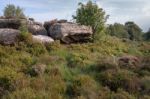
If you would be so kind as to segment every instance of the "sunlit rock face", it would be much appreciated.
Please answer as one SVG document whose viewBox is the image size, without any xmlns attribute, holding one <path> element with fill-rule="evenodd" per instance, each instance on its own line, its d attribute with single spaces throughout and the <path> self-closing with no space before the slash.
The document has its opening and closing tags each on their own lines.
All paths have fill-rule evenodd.
<svg viewBox="0 0 150 99">
<path fill-rule="evenodd" d="M 54 40 L 50 37 L 42 35 L 32 35 L 33 41 L 36 42 L 42 43 L 45 44 L 54 42 Z"/>
</svg>

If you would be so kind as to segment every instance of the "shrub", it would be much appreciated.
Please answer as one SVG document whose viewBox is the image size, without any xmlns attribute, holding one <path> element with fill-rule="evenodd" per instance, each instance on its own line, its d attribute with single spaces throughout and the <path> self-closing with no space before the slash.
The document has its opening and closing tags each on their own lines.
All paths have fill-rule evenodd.
<svg viewBox="0 0 150 99">
<path fill-rule="evenodd" d="M 8 67 L 4 67 L 0 69 L 0 97 L 1 97 L 7 93 L 10 92 L 14 91 L 16 88 L 15 84 L 19 78 L 20 79 L 23 75 L 21 73 L 17 73 L 14 69 Z"/>
<path fill-rule="evenodd" d="M 36 64 L 33 66 L 32 67 L 29 71 L 30 75 L 33 76 L 42 76 L 44 73 L 46 69 L 46 65 L 42 64 Z"/>
<path fill-rule="evenodd" d="M 100 74 L 99 79 L 103 86 L 108 86 L 111 90 L 116 92 L 118 88 L 122 88 L 131 93 L 134 93 L 138 91 L 139 89 L 140 91 L 140 84 L 139 79 L 135 76 L 137 75 L 129 71 L 125 70 L 117 70 L 119 71 L 113 70 L 108 70 L 106 71 L 105 71 L 101 73 Z"/>
<path fill-rule="evenodd" d="M 99 57 L 98 61 L 95 67 L 95 70 L 98 72 L 104 71 L 110 69 L 115 69 L 115 70 L 119 69 L 117 61 L 118 60 L 114 57 L 107 57 L 109 56 L 106 57 L 102 56 L 104 57 Z"/>
<path fill-rule="evenodd" d="M 145 76 L 147 77 L 144 77 L 141 79 L 141 83 L 142 91 L 145 95 L 146 94 L 150 93 L 150 77 L 149 76 Z"/>
<path fill-rule="evenodd" d="M 120 90 L 117 91 L 117 93 L 112 93 L 111 98 L 112 99 L 137 99 L 135 97 L 124 91 L 120 89 Z"/>
<path fill-rule="evenodd" d="M 81 75 L 77 77 L 76 77 L 72 84 L 72 86 L 71 84 L 68 88 L 68 91 L 67 91 L 70 96 L 73 97 L 85 97 L 87 99 L 94 99 L 92 98 L 96 99 L 98 96 L 97 90 L 98 92 L 97 83 L 89 76 L 85 75 Z"/>
<path fill-rule="evenodd" d="M 141 66 L 142 64 L 141 69 L 145 70 L 150 71 L 150 57 L 143 57 L 142 62 Z"/>
<path fill-rule="evenodd" d="M 69 55 L 68 55 L 67 59 L 68 65 L 67 63 L 68 67 L 73 67 L 71 68 L 78 67 L 82 68 L 86 66 L 87 66 L 88 62 L 87 59 L 88 61 L 88 57 L 85 55 L 84 54 L 73 53 Z"/>
<path fill-rule="evenodd" d="M 44 45 L 39 43 L 31 43 L 33 44 L 28 44 L 27 47 L 27 52 L 28 52 L 33 55 L 36 56 L 38 56 L 46 53 L 47 51 Z"/>
<path fill-rule="evenodd" d="M 28 29 L 27 24 L 25 19 L 25 23 L 23 20 L 21 23 L 21 25 L 19 29 L 21 32 L 18 38 L 19 42 L 22 41 L 26 43 L 32 43 L 33 42 L 32 39 L 32 34 L 28 32 Z"/>
<path fill-rule="evenodd" d="M 32 90 L 34 89 L 29 88 L 25 88 L 21 90 L 17 90 L 3 97 L 3 99 L 33 99 L 37 98 L 37 97 L 34 91 Z"/>
<path fill-rule="evenodd" d="M 16 8 L 15 5 L 11 4 L 10 4 L 6 6 L 4 10 L 4 16 L 7 18 L 25 18 L 25 16 L 23 12 L 23 9 L 18 6 Z"/>
</svg>

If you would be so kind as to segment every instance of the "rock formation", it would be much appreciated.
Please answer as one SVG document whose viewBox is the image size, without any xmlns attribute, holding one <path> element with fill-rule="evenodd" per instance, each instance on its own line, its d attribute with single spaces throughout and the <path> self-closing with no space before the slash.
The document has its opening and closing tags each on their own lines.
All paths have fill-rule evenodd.
<svg viewBox="0 0 150 99">
<path fill-rule="evenodd" d="M 46 30 L 41 23 L 32 21 L 28 21 L 28 28 L 29 32 L 33 34 L 34 35 L 47 35 L 47 31 Z"/>
<path fill-rule="evenodd" d="M 92 34 L 92 28 L 87 26 L 81 25 L 79 25 L 75 23 L 67 22 L 67 20 L 61 20 L 53 19 L 55 20 L 45 22 L 43 27 L 42 23 L 36 22 L 35 23 L 34 19 L 30 18 L 28 20 L 26 19 L 17 19 L 13 18 L 9 19 L 4 18 L 0 18 L 0 22 L 1 36 L 1 42 L 3 41 L 4 44 L 10 44 L 14 43 L 14 38 L 17 34 L 20 31 L 18 31 L 22 25 L 22 24 L 27 25 L 29 33 L 32 33 L 34 35 L 33 38 L 35 41 L 39 40 L 39 42 L 44 43 L 49 43 L 53 42 L 53 39 L 57 40 L 61 40 L 64 43 L 68 44 L 70 43 L 85 42 L 89 41 Z M 6 40 L 6 35 L 8 36 L 8 42 L 5 41 Z M 9 36 L 9 35 L 12 36 L 12 40 Z M 50 38 L 51 36 L 53 38 Z M 7 34 L 3 34 L 4 33 L 5 33 Z M 48 37 L 49 35 L 50 37 Z M 13 30 L 14 29 L 16 30 Z M 45 36 L 42 36 L 43 35 Z"/>
<path fill-rule="evenodd" d="M 48 32 L 48 35 L 55 39 L 61 40 L 63 42 L 68 44 L 71 43 L 81 42 L 85 42 L 89 41 L 92 34 L 92 28 L 87 26 L 75 24 L 75 23 L 68 22 L 64 20 L 56 21 L 58 20 L 53 20 L 49 22 L 45 22 L 45 24 L 44 25 Z"/>
<path fill-rule="evenodd" d="M 50 37 L 42 35 L 32 35 L 33 41 L 38 42 L 45 44 L 54 42 L 54 40 Z"/>
<path fill-rule="evenodd" d="M 0 28 L 8 28 L 15 29 L 19 29 L 19 28 L 21 25 L 21 21 L 16 19 L 10 19 L 0 18 Z"/>
<path fill-rule="evenodd" d="M 14 44 L 16 42 L 17 38 L 18 34 L 19 36 L 20 31 L 19 30 L 11 29 L 0 29 L 0 44 L 9 45 Z"/>
</svg>

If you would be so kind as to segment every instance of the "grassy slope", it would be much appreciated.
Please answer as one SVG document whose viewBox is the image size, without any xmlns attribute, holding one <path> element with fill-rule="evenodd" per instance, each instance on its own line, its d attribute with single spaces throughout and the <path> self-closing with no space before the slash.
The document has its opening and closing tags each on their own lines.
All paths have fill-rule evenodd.
<svg viewBox="0 0 150 99">
<path fill-rule="evenodd" d="M 143 69 L 139 68 L 132 70 L 133 69 L 122 68 L 116 64 L 115 59 L 120 56 L 129 54 L 139 56 L 150 56 L 150 47 L 148 42 L 134 42 L 126 41 L 128 42 L 123 42 L 119 39 L 112 37 L 107 37 L 100 42 L 94 43 L 78 44 L 64 45 L 57 42 L 45 46 L 41 44 L 30 42 L 20 42 L 14 46 L 4 46 L 0 45 L 0 93 L 1 97 L 10 99 L 71 99 L 75 98 L 76 99 L 136 99 L 138 96 L 142 99 L 149 99 L 150 97 L 148 94 L 150 91 L 150 85 L 147 83 L 150 82 L 150 73 L 149 68 Z M 43 64 L 47 65 L 45 73 L 41 76 L 35 76 L 31 75 L 31 67 L 37 64 Z M 139 91 L 138 89 L 141 84 L 146 88 Z M 138 83 L 140 80 L 140 84 Z"/>
</svg>

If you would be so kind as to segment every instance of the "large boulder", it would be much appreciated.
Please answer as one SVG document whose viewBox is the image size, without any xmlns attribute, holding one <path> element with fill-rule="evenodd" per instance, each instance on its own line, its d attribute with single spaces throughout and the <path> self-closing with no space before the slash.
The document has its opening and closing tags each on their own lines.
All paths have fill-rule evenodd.
<svg viewBox="0 0 150 99">
<path fill-rule="evenodd" d="M 19 30 L 11 29 L 0 29 L 0 44 L 9 45 L 14 44 L 16 42 L 17 38 L 18 34 L 19 36 L 20 31 Z"/>
<path fill-rule="evenodd" d="M 49 34 L 50 34 L 49 31 L 50 27 L 54 24 L 58 22 L 57 19 L 55 19 L 53 20 L 44 22 L 44 26 L 48 33 Z"/>
<path fill-rule="evenodd" d="M 63 42 L 68 44 L 69 43 L 84 42 L 85 42 L 89 41 L 92 34 L 92 28 L 87 26 L 75 24 L 76 23 L 66 22 L 56 22 L 58 23 L 53 23 L 50 27 L 48 32 L 51 37 L 55 39 L 61 40 Z"/>
<path fill-rule="evenodd" d="M 38 42 L 45 44 L 54 42 L 54 40 L 50 37 L 42 35 L 32 35 L 33 41 Z"/>
<path fill-rule="evenodd" d="M 19 29 L 21 25 L 21 21 L 16 19 L 10 19 L 0 18 L 0 28 L 8 28 L 15 29 Z"/>
<path fill-rule="evenodd" d="M 42 24 L 38 22 L 36 22 L 29 20 L 28 23 L 28 28 L 29 32 L 33 34 L 34 35 L 47 35 L 47 31 L 46 30 Z"/>
</svg>

